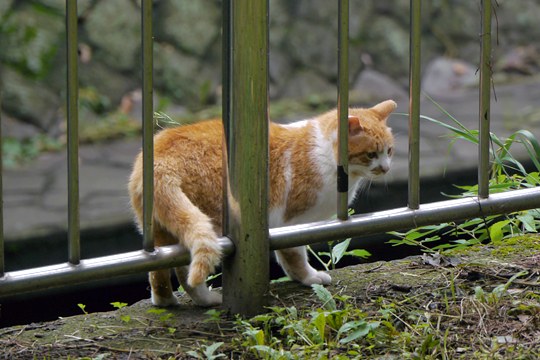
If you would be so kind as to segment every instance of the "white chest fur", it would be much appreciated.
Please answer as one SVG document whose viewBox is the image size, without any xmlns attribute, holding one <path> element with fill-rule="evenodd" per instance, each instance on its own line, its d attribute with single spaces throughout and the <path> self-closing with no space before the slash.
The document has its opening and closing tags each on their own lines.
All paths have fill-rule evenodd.
<svg viewBox="0 0 540 360">
<path fill-rule="evenodd" d="M 337 211 L 337 164 L 334 157 L 333 146 L 335 139 L 324 137 L 317 123 L 313 127 L 314 145 L 310 150 L 310 157 L 316 165 L 319 178 L 322 182 L 322 186 L 317 190 L 316 201 L 315 205 L 311 207 L 302 213 L 285 222 L 284 219 L 286 204 L 270 209 L 269 219 L 270 227 L 277 227 L 330 219 Z M 361 178 L 354 178 L 349 177 L 349 203 L 353 200 Z M 285 190 L 286 194 L 290 191 L 291 181 L 290 173 L 292 170 L 289 164 L 284 168 L 286 184 Z M 290 127 L 306 126 L 308 122 L 304 121 L 300 123 L 295 123 Z M 287 159 L 291 154 L 287 154 Z"/>
</svg>

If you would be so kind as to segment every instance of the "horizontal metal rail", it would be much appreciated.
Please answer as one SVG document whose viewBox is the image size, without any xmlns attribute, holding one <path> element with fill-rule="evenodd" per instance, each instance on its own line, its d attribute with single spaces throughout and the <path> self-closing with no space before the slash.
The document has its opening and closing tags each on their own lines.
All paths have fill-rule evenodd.
<svg viewBox="0 0 540 360">
<path fill-rule="evenodd" d="M 190 259 L 189 254 L 178 245 L 158 247 L 152 252 L 141 250 L 107 256 L 81 260 L 77 266 L 67 263 L 53 265 L 10 272 L 6 273 L 4 277 L 0 279 L 0 298 L 22 293 L 56 288 L 84 283 L 91 281 L 100 280 L 146 272 L 162 268 L 170 268 L 189 264 Z M 226 237 L 219 239 L 225 255 L 231 254 L 234 249 L 232 242 Z"/>
<path fill-rule="evenodd" d="M 540 207 L 540 188 L 530 188 L 495 194 L 483 200 L 474 197 L 423 204 L 416 210 L 404 208 L 353 216 L 344 222 L 338 220 L 310 223 L 301 225 L 270 229 L 270 249 L 275 250 L 333 240 L 377 234 L 395 230 L 401 230 L 450 221 L 457 221 L 476 217 L 503 214 Z M 0 281 L 0 298 L 14 294 L 63 286 L 154 270 L 160 268 L 168 268 L 189 264 L 189 255 L 177 246 L 163 246 L 151 253 L 138 251 L 86 260 L 82 260 L 79 265 L 62 264 L 12 272 L 7 273 Z M 226 256 L 233 253 L 235 247 L 227 237 L 221 237 L 220 242 Z"/>
</svg>

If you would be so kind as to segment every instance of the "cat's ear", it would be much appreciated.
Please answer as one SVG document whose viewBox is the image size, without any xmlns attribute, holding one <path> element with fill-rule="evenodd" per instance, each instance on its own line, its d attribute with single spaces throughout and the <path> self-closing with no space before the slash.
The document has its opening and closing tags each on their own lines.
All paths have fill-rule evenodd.
<svg viewBox="0 0 540 360">
<path fill-rule="evenodd" d="M 348 124 L 349 136 L 354 136 L 359 134 L 364 130 L 361 124 L 360 125 L 360 120 L 357 116 L 349 115 L 348 118 Z"/>
<path fill-rule="evenodd" d="M 391 100 L 386 100 L 372 107 L 372 110 L 376 112 L 381 116 L 381 120 L 386 120 L 389 115 L 396 109 L 397 105 L 395 101 Z"/>
</svg>

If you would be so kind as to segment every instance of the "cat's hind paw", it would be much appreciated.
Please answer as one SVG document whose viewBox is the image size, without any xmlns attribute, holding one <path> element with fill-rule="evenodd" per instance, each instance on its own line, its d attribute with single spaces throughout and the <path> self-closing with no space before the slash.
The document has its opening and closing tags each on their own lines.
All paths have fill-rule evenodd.
<svg viewBox="0 0 540 360">
<path fill-rule="evenodd" d="M 310 286 L 314 284 L 327 285 L 331 284 L 332 280 L 331 276 L 326 273 L 327 272 L 321 271 L 319 271 L 304 279 L 302 282 L 303 285 Z"/>
<path fill-rule="evenodd" d="M 209 307 L 216 306 L 222 304 L 222 294 L 219 293 L 214 291 L 208 291 L 202 295 L 196 296 L 192 296 L 192 300 L 199 306 L 205 307 Z"/>
</svg>

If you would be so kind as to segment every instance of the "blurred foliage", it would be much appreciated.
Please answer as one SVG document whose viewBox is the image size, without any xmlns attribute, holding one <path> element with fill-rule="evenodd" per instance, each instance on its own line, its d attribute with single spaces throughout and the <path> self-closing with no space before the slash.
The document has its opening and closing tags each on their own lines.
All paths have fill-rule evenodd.
<svg viewBox="0 0 540 360">
<path fill-rule="evenodd" d="M 53 66 L 53 62 L 62 43 L 65 30 L 61 15 L 53 10 L 36 2 L 28 2 L 18 11 L 7 11 L 0 22 L 0 48 L 10 50 L 0 52 L 0 61 L 16 69 L 24 75 L 34 79 L 42 79 L 46 77 Z"/>
<path fill-rule="evenodd" d="M 9 137 L 3 138 L 2 141 L 2 159 L 4 167 L 11 168 L 25 163 L 37 157 L 41 153 L 47 151 L 59 150 L 59 149 L 63 148 L 63 144 L 59 141 L 45 135 L 39 135 L 21 140 Z"/>
</svg>

